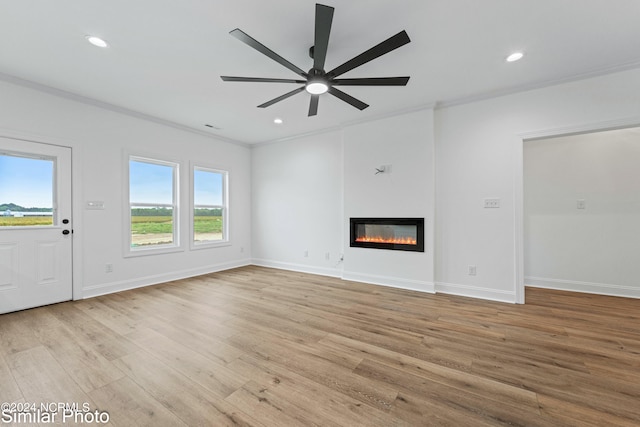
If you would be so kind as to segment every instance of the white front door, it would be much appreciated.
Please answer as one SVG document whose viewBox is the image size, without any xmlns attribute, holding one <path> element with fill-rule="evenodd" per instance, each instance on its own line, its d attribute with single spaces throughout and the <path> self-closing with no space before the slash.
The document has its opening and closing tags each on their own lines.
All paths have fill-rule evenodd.
<svg viewBox="0 0 640 427">
<path fill-rule="evenodd" d="M 72 239 L 71 196 L 71 148 L 0 137 L 0 314 L 65 301 L 72 299 Z"/>
</svg>

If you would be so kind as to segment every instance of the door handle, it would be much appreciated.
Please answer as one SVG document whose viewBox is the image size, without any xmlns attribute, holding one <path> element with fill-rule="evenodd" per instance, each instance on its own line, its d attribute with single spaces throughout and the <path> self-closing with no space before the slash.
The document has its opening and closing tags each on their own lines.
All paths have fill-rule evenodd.
<svg viewBox="0 0 640 427">
<path fill-rule="evenodd" d="M 64 235 L 66 235 L 70 234 L 70 231 L 66 229 L 62 231 L 63 236 Z"/>
</svg>

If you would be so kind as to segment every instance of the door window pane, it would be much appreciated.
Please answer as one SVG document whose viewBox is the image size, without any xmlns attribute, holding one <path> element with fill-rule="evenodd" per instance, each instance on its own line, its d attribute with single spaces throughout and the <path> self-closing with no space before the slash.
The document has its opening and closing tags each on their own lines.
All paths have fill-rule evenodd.
<svg viewBox="0 0 640 427">
<path fill-rule="evenodd" d="M 23 226 L 54 226 L 53 212 L 54 196 L 54 179 L 55 163 L 53 159 L 32 158 L 9 154 L 0 154 L 0 227 Z"/>
</svg>

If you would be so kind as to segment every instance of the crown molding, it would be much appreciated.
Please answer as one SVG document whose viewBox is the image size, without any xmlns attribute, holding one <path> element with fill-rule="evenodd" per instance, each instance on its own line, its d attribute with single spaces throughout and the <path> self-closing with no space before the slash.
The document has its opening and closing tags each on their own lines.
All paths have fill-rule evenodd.
<svg viewBox="0 0 640 427">
<path fill-rule="evenodd" d="M 248 148 L 252 145 L 246 143 L 194 128 L 168 120 L 136 111 L 92 98 L 80 95 L 35 82 L 10 75 L 0 72 L 0 80 L 12 84 L 43 92 L 58 97 L 92 106 L 139 119 L 155 123 L 220 141 L 229 143 Z"/>
<path fill-rule="evenodd" d="M 632 128 L 640 126 L 640 116 L 631 116 L 618 119 L 594 122 L 563 127 L 546 129 L 521 133 L 516 135 L 523 141 L 529 141 L 566 136 L 620 129 Z"/>
<path fill-rule="evenodd" d="M 523 92 L 555 86 L 596 77 L 613 74 L 640 68 L 640 61 L 634 61 L 625 64 L 595 69 L 571 76 L 554 79 L 541 80 L 522 85 L 513 86 L 508 88 L 485 92 L 480 94 L 448 100 L 436 102 L 435 110 L 437 110 L 467 104 L 492 99 Z"/>
<path fill-rule="evenodd" d="M 164 119 L 70 92 L 3 73 L 0 73 L 0 80 L 13 84 L 36 90 L 56 96 L 143 120 L 170 127 L 216 140 L 229 143 L 247 148 L 251 148 L 274 144 L 342 130 L 349 127 L 424 110 L 437 110 L 501 97 L 505 96 L 558 85 L 640 68 L 640 61 L 634 61 L 625 64 L 600 68 L 563 78 L 536 81 L 525 85 L 520 85 L 470 96 L 418 105 L 364 118 L 341 123 L 337 125 L 312 131 L 275 139 L 252 143 L 245 142 L 229 138 Z M 534 135 L 526 139 L 536 138 Z"/>
</svg>

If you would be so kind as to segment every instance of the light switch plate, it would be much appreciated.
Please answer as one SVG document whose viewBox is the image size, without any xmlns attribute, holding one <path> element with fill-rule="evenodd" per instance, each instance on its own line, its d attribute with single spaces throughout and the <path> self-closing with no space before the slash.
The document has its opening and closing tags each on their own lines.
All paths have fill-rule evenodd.
<svg viewBox="0 0 640 427">
<path fill-rule="evenodd" d="M 103 201 L 87 201 L 85 205 L 85 208 L 89 210 L 102 210 L 106 207 L 105 206 Z"/>
</svg>

